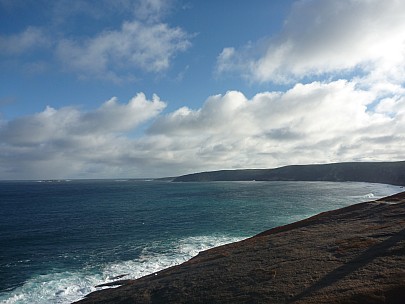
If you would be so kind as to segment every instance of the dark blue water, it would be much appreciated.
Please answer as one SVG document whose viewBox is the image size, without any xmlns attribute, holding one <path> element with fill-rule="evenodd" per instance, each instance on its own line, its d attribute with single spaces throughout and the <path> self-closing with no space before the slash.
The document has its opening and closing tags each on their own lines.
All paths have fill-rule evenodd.
<svg viewBox="0 0 405 304">
<path fill-rule="evenodd" d="M 273 227 L 295 221 L 323 211 L 342 207 L 347 205 L 388 195 L 402 191 L 399 187 L 377 184 L 355 183 L 299 182 L 226 182 L 204 183 L 175 183 L 148 181 L 81 180 L 77 181 L 43 182 L 0 182 L 0 303 L 69 303 L 94 290 L 94 286 L 107 281 L 118 275 L 128 274 L 127 278 L 136 278 L 182 262 L 208 248 L 248 237 Z"/>
</svg>

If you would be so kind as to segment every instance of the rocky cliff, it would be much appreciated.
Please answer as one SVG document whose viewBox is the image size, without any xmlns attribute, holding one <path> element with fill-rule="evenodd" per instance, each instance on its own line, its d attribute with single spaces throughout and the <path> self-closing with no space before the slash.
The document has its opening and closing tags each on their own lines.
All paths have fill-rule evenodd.
<svg viewBox="0 0 405 304">
<path fill-rule="evenodd" d="M 129 280 L 113 283 L 121 286 L 117 288 L 97 291 L 78 303 L 323 303 L 404 303 L 405 295 L 405 192 L 375 201 L 353 205 L 342 209 L 323 213 L 302 221 L 269 230 L 243 241 L 222 246 L 201 253 L 194 258 L 182 264 L 136 280 Z"/>
</svg>

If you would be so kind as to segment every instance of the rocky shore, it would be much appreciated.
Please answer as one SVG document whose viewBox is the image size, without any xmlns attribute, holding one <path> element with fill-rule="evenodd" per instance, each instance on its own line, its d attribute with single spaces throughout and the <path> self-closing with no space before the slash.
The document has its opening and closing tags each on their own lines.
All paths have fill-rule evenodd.
<svg viewBox="0 0 405 304">
<path fill-rule="evenodd" d="M 378 200 L 354 205 L 344 208 L 319 214 L 305 220 L 272 229 L 248 239 L 202 252 L 197 256 L 182 264 L 139 279 L 118 281 L 111 284 L 120 287 L 96 291 L 77 303 L 322 303 L 404 303 L 405 295 L 405 191 L 396 195 Z"/>
</svg>

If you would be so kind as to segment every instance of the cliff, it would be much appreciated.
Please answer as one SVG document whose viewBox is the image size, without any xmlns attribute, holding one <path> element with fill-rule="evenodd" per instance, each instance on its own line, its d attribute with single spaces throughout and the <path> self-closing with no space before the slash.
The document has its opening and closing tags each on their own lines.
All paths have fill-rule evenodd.
<svg viewBox="0 0 405 304">
<path fill-rule="evenodd" d="M 402 303 L 405 298 L 405 192 L 390 197 L 319 214 L 305 220 L 272 229 L 245 240 L 204 251 L 185 263 L 136 280 L 128 280 L 113 283 L 121 287 L 97 291 L 77 303 L 322 303 Z"/>
<path fill-rule="evenodd" d="M 212 181 L 250 181 L 254 180 L 259 181 L 337 181 L 341 182 L 346 181 L 381 183 L 396 185 L 405 185 L 405 161 L 399 162 L 354 162 L 314 165 L 300 165 L 288 166 L 272 169 L 256 169 L 234 170 L 226 170 L 196 173 L 180 176 L 174 179 L 175 182 Z"/>
</svg>

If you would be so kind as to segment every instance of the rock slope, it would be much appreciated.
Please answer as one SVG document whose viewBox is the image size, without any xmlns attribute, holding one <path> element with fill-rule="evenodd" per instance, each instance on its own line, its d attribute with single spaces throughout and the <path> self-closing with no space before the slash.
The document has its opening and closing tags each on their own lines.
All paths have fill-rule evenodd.
<svg viewBox="0 0 405 304">
<path fill-rule="evenodd" d="M 323 213 L 301 221 L 269 230 L 251 238 L 205 251 L 185 263 L 139 279 L 122 281 L 120 287 L 96 291 L 78 303 L 86 303 L 404 303 L 405 295 L 405 192 L 375 201 L 353 205 L 345 208 Z"/>
</svg>

